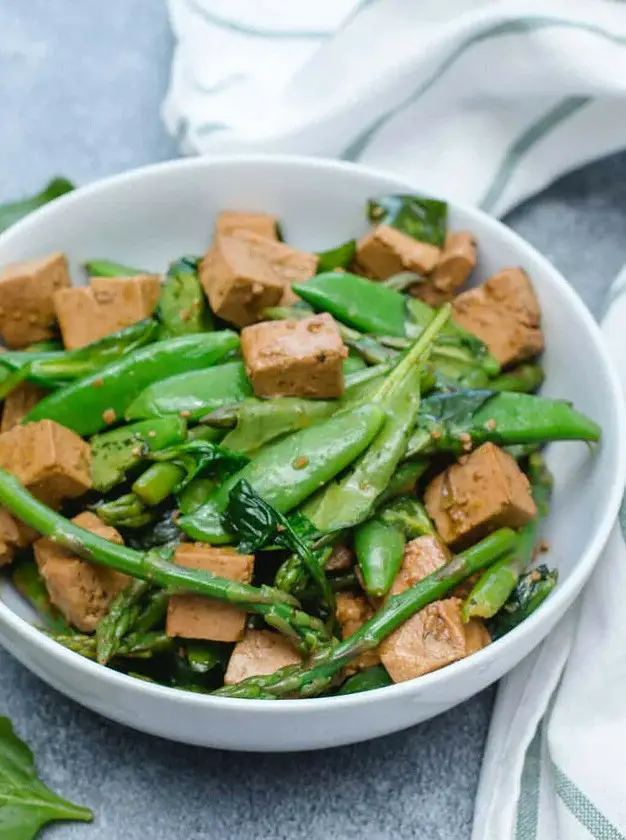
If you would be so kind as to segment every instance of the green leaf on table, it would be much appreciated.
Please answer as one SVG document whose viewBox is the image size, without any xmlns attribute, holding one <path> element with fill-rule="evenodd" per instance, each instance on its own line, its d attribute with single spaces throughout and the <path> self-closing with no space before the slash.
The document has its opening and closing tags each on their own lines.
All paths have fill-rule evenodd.
<svg viewBox="0 0 626 840">
<path fill-rule="evenodd" d="M 406 234 L 419 241 L 425 242 L 440 247 L 444 245 L 447 228 L 447 203 L 439 200 L 413 195 L 392 194 L 369 200 L 367 210 L 369 221 L 375 224 L 384 224 L 392 227 Z"/>
<path fill-rule="evenodd" d="M 69 180 L 60 177 L 51 180 L 45 188 L 40 193 L 28 198 L 18 201 L 0 205 L 0 233 L 7 229 L 24 217 L 35 210 L 53 200 L 73 190 L 74 186 Z"/>
<path fill-rule="evenodd" d="M 317 274 L 329 271 L 335 271 L 340 268 L 348 269 L 352 262 L 356 252 L 356 240 L 352 239 L 332 249 L 318 253 L 319 262 L 318 263 Z"/>
<path fill-rule="evenodd" d="M 10 720 L 6 717 L 0 717 L 0 836 L 5 840 L 32 840 L 38 833 L 42 827 L 51 822 L 62 820 L 91 821 L 93 816 L 91 811 L 61 798 L 40 781 L 36 773 L 33 754 L 27 745 L 16 736 Z"/>
</svg>

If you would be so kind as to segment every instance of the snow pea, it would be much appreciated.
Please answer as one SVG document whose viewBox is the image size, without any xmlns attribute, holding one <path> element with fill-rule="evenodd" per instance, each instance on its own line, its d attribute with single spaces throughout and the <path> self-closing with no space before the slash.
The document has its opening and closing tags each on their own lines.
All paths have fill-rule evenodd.
<svg viewBox="0 0 626 840">
<path fill-rule="evenodd" d="M 211 331 L 214 327 L 213 318 L 198 276 L 199 258 L 183 257 L 170 265 L 160 293 L 157 310 L 162 326 L 163 337 L 169 337 Z"/>
<path fill-rule="evenodd" d="M 149 274 L 146 270 L 132 267 L 116 262 L 102 259 L 86 261 L 83 265 L 85 270 L 90 277 L 125 277 Z"/>
<path fill-rule="evenodd" d="M 356 555 L 362 574 L 365 592 L 374 597 L 383 597 L 388 591 L 402 563 L 406 541 L 405 537 L 401 529 L 376 517 L 357 526 L 354 533 L 354 547 Z"/>
<path fill-rule="evenodd" d="M 166 500 L 178 485 L 182 482 L 185 476 L 185 471 L 175 464 L 166 462 L 152 464 L 132 485 L 132 492 L 145 504 L 149 506 L 155 506 Z"/>
<path fill-rule="evenodd" d="M 378 500 L 379 504 L 383 504 L 399 496 L 403 496 L 414 492 L 416 484 L 427 469 L 429 465 L 429 460 L 425 458 L 406 461 L 400 464 L 383 492 Z"/>
<path fill-rule="evenodd" d="M 92 480 L 95 489 L 104 492 L 123 480 L 128 470 L 140 463 L 147 453 L 161 449 L 183 441 L 186 433 L 186 422 L 178 417 L 166 417 L 142 422 L 112 430 L 92 437 L 90 441 L 92 456 Z"/>
<path fill-rule="evenodd" d="M 347 695 L 367 691 L 392 685 L 392 680 L 383 665 L 376 665 L 358 672 L 348 679 L 341 687 L 338 692 L 339 695 Z"/>
<path fill-rule="evenodd" d="M 420 392 L 423 364 L 427 358 L 434 340 L 450 314 L 450 306 L 444 305 L 408 353 L 387 378 L 373 399 L 386 413 L 387 419 L 376 441 L 352 467 L 340 481 L 331 485 L 317 498 L 311 502 L 311 509 L 304 512 L 321 532 L 334 531 L 352 527 L 367 519 L 371 514 L 377 499 L 383 492 L 405 454 L 411 431 L 416 421 L 420 402 Z"/>
<path fill-rule="evenodd" d="M 165 378 L 152 383 L 137 396 L 126 409 L 125 416 L 127 420 L 178 414 L 192 420 L 198 420 L 207 414 L 223 406 L 239 403 L 252 395 L 252 386 L 245 372 L 244 362 L 234 361 L 203 369 L 194 370 Z"/>
<path fill-rule="evenodd" d="M 14 371 L 11 379 L 4 382 L 0 390 L 0 400 L 18 385 L 26 380 L 45 387 L 51 388 L 66 382 L 72 381 L 98 370 L 107 364 L 131 352 L 156 340 L 159 325 L 152 319 L 145 319 L 80 348 L 70 351 L 10 351 L 0 355 L 0 363 Z"/>
<path fill-rule="evenodd" d="M 420 501 L 414 497 L 406 497 L 397 499 L 380 507 L 374 517 L 357 526 L 354 533 L 354 547 L 361 572 L 365 591 L 373 597 L 382 597 L 388 592 L 399 570 L 402 563 L 406 541 L 421 536 L 434 533 L 434 527 Z"/>
<path fill-rule="evenodd" d="M 372 334 L 405 337 L 405 297 L 398 292 L 361 276 L 345 272 L 327 272 L 318 275 L 301 284 L 295 284 L 291 287 L 299 296 L 317 310 L 328 312 L 340 321 L 358 330 Z"/>
<path fill-rule="evenodd" d="M 239 346 L 239 337 L 230 330 L 212 333 L 189 335 L 171 339 L 141 348 L 89 375 L 56 391 L 37 404 L 25 418 L 25 422 L 47 419 L 54 420 L 83 436 L 98 432 L 107 426 L 120 420 L 138 392 L 169 375 L 177 374 L 200 369 L 218 362 L 227 354 Z"/>
<path fill-rule="evenodd" d="M 483 391 L 478 390 L 432 395 L 423 400 L 417 419 L 416 429 L 409 442 L 407 455 L 446 451 L 460 453 L 488 441 L 501 445 L 544 443 L 556 440 L 581 440 L 595 442 L 600 438 L 601 429 L 595 422 L 579 412 L 569 402 L 524 393 Z"/>
<path fill-rule="evenodd" d="M 283 435 L 303 429 L 329 417 L 346 406 L 354 404 L 364 397 L 382 376 L 389 372 L 390 366 L 381 366 L 365 368 L 347 376 L 345 380 L 345 392 L 342 400 L 312 400 L 294 397 L 286 397 L 269 400 L 250 398 L 232 409 L 226 408 L 224 412 L 217 412 L 212 417 L 222 423 L 231 412 L 236 418 L 236 428 L 227 434 L 223 441 L 224 446 L 235 451 L 248 453 L 253 451 Z"/>
<path fill-rule="evenodd" d="M 230 490 L 241 480 L 247 481 L 261 498 L 281 513 L 288 513 L 347 467 L 368 447 L 379 431 L 384 420 L 384 412 L 379 406 L 369 404 L 342 411 L 323 422 L 284 438 L 263 448 L 254 456 L 249 464 L 222 484 L 198 510 L 178 520 L 180 526 L 191 539 L 217 544 L 232 540 L 222 526 L 221 515 L 226 506 Z"/>
</svg>

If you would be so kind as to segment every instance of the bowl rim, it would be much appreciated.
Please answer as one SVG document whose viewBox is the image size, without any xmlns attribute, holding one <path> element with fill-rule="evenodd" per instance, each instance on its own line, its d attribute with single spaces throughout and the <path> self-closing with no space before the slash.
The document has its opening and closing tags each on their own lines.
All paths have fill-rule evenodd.
<svg viewBox="0 0 626 840">
<path fill-rule="evenodd" d="M 513 230 L 480 209 L 442 196 L 438 196 L 488 229 L 506 245 L 539 265 L 541 270 L 568 300 L 579 319 L 583 322 L 603 364 L 611 394 L 610 409 L 616 421 L 617 445 L 608 501 L 602 518 L 597 522 L 588 548 L 579 558 L 567 580 L 559 585 L 539 609 L 510 633 L 472 655 L 441 669 L 408 681 L 362 693 L 300 699 L 296 702 L 235 698 L 195 693 L 140 680 L 98 664 L 62 646 L 13 611 L 0 598 L 0 621 L 24 641 L 56 659 L 71 671 L 82 672 L 87 679 L 106 681 L 112 689 L 116 687 L 150 695 L 155 701 L 172 701 L 210 710 L 248 711 L 268 715 L 303 715 L 310 709 L 355 708 L 372 702 L 381 697 L 401 699 L 446 684 L 503 656 L 514 639 L 521 643 L 523 636 L 532 637 L 535 627 L 548 621 L 548 616 L 570 601 L 572 592 L 578 593 L 592 572 L 607 542 L 617 516 L 626 480 L 626 433 L 626 404 L 623 399 L 620 380 L 599 326 L 578 294 L 551 262 Z M 179 170 L 206 170 L 228 166 L 251 168 L 267 166 L 352 173 L 365 179 L 386 180 L 398 191 L 424 192 L 409 179 L 374 167 L 322 157 L 282 154 L 233 154 L 228 155 L 195 157 L 155 163 L 110 176 L 80 187 L 33 212 L 0 235 L 0 253 L 11 240 L 32 226 L 43 223 L 61 209 L 127 184 Z"/>
</svg>

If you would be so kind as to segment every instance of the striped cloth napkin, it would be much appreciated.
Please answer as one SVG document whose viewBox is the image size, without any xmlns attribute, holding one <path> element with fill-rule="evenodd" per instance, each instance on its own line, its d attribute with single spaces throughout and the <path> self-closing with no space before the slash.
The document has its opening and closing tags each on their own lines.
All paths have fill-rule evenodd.
<svg viewBox="0 0 626 840">
<path fill-rule="evenodd" d="M 314 4 L 280 0 L 168 0 L 177 43 L 170 87 L 163 109 L 164 120 L 186 153 L 280 152 L 321 155 L 357 161 L 398 173 L 430 192 L 473 203 L 498 216 L 572 168 L 626 147 L 626 3 L 615 0 L 318 0 Z M 582 599 L 545 643 L 500 683 L 477 799 L 473 840 L 626 840 L 626 608 L 626 545 L 618 527 Z M 626 274 L 617 281 L 603 328 L 626 383 L 626 345 L 622 336 L 626 315 Z"/>
</svg>

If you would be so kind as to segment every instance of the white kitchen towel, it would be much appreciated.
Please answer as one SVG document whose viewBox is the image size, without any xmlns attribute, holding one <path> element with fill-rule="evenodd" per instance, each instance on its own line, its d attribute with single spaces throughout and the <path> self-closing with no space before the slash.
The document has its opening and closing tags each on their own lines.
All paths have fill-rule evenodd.
<svg viewBox="0 0 626 840">
<path fill-rule="evenodd" d="M 366 163 L 403 175 L 427 192 L 477 204 L 498 216 L 572 168 L 626 147 L 626 1 L 608 0 L 318 0 L 314 3 L 278 0 L 168 0 L 177 43 L 171 83 L 163 113 L 167 125 L 187 153 L 280 152 L 329 156 Z M 617 527 L 600 564 L 581 600 L 547 641 L 500 684 L 477 799 L 473 840 L 626 840 L 626 543 Z M 626 386 L 626 273 L 616 283 L 603 327 Z"/>
</svg>

